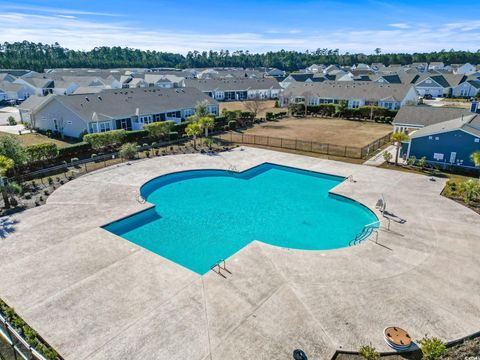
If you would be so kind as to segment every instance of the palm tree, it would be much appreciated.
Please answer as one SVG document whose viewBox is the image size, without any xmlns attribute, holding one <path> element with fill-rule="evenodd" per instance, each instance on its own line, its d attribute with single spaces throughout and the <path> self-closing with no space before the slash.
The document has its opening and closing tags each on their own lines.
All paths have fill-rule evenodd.
<svg viewBox="0 0 480 360">
<path fill-rule="evenodd" d="M 201 134 L 202 130 L 201 126 L 200 125 L 198 122 L 193 122 L 189 124 L 188 124 L 186 128 L 185 127 L 185 132 L 187 136 L 191 136 L 193 137 L 194 147 L 196 150 L 196 140 L 197 136 Z"/>
<path fill-rule="evenodd" d="M 398 164 L 398 160 L 401 143 L 406 141 L 409 140 L 409 136 L 406 134 L 402 132 L 394 132 L 391 137 L 391 141 L 395 143 L 396 148 L 395 165 L 396 167 Z"/>
<path fill-rule="evenodd" d="M 213 118 L 210 116 L 205 116 L 201 118 L 200 117 L 199 123 L 200 127 L 205 131 L 205 137 L 208 137 L 209 133 L 209 130 L 214 128 L 215 123 Z"/>
<path fill-rule="evenodd" d="M 469 204 L 480 197 L 480 181 L 472 179 L 471 179 L 462 183 L 460 187 L 462 192 L 463 192 L 463 197 L 465 204 Z"/>
<path fill-rule="evenodd" d="M 14 167 L 14 161 L 11 159 L 2 155 L 0 155 L 0 189 L 4 201 L 4 205 L 7 210 L 10 206 L 10 202 L 8 197 L 8 193 L 7 189 L 8 185 L 5 183 L 3 178 L 8 171 Z"/>
</svg>

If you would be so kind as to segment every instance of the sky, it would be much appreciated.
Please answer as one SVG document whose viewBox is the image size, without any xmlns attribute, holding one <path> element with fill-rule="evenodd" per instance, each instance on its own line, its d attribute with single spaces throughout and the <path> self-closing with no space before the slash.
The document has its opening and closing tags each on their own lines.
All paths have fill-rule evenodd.
<svg viewBox="0 0 480 360">
<path fill-rule="evenodd" d="M 475 2 L 443 0 L 430 1 L 344 0 L 242 0 L 236 1 L 192 0 L 16 0 L 0 0 L 0 42 L 31 41 L 51 44 L 55 42 L 70 49 L 89 50 L 97 46 L 117 46 L 182 53 L 195 50 L 248 50 L 255 53 L 285 49 L 302 51 L 320 48 L 338 49 L 342 52 L 372 54 L 377 47 L 384 53 L 393 52 L 422 52 L 454 49 L 476 51 L 480 49 L 480 18 L 474 6 Z"/>
</svg>

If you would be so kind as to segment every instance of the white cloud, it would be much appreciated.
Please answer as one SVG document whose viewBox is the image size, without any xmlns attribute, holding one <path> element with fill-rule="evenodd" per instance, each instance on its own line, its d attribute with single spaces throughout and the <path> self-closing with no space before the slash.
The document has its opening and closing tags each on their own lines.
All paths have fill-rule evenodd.
<svg viewBox="0 0 480 360">
<path fill-rule="evenodd" d="M 94 12 L 72 9 L 56 8 L 41 6 L 24 5 L 20 5 L 13 3 L 5 3 L 0 5 L 1 9 L 9 10 L 30 11 L 37 13 L 47 13 L 60 14 L 83 15 L 100 16 L 104 16 L 113 17 L 120 16 L 122 15 L 114 13 L 98 12 Z"/>
<path fill-rule="evenodd" d="M 410 29 L 411 27 L 410 25 L 403 23 L 392 23 L 394 24 L 389 24 L 389 26 L 400 29 Z"/>
<path fill-rule="evenodd" d="M 284 49 L 289 50 L 301 50 L 321 48 L 340 48 L 341 52 L 359 52 L 372 53 L 377 46 L 384 52 L 404 52 L 431 51 L 450 48 L 472 50 L 480 49 L 480 25 L 478 21 L 447 24 L 438 24 L 434 27 L 418 26 L 406 29 L 398 28 L 354 30 L 350 29 L 330 31 L 300 32 L 296 29 L 286 30 L 282 32 L 267 31 L 263 33 L 242 32 L 238 33 L 214 33 L 186 32 L 164 29 L 147 30 L 121 22 L 110 23 L 84 19 L 66 15 L 43 15 L 14 12 L 1 12 L 0 19 L 4 29 L 0 33 L 0 42 L 29 41 L 47 43 L 57 42 L 66 48 L 88 50 L 97 46 L 117 46 L 185 53 L 191 50 L 218 50 L 222 49 L 235 50 L 241 49 L 256 52 Z"/>
</svg>

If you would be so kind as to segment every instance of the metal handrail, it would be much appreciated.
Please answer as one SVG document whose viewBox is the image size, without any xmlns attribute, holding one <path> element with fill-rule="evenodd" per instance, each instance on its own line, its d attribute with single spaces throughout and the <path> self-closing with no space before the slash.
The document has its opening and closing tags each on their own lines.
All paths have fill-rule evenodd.
<svg viewBox="0 0 480 360">
<path fill-rule="evenodd" d="M 7 335 L 0 327 L 0 336 L 4 338 L 12 347 L 17 354 L 26 360 L 31 359 L 44 360 L 48 360 L 44 356 L 29 344 L 0 313 L 0 321 L 4 326 L 7 332 Z M 25 355 L 22 350 L 20 350 L 16 344 L 16 341 L 20 342 L 29 352 L 31 356 Z M 15 340 L 11 339 L 13 334 L 14 339 Z"/>
<path fill-rule="evenodd" d="M 144 204 L 146 203 L 146 199 L 144 198 L 143 197 L 139 191 L 137 194 L 137 199 L 136 197 L 137 202 L 141 203 L 139 204 Z"/>
<path fill-rule="evenodd" d="M 376 230 L 380 227 L 374 227 L 374 225 L 381 225 L 381 223 L 387 221 L 388 224 L 386 228 L 388 230 L 390 230 L 390 225 L 391 221 L 390 218 L 385 218 L 368 224 L 363 227 L 361 232 L 356 235 L 354 239 L 353 239 L 349 242 L 349 246 L 356 245 L 366 240 L 370 237 L 371 234 L 375 233 L 376 239 L 375 241 L 378 242 L 378 230 Z M 370 230 L 371 228 L 371 232 L 370 234 L 366 234 L 368 230 Z M 363 235 L 368 235 L 366 236 Z"/>
</svg>

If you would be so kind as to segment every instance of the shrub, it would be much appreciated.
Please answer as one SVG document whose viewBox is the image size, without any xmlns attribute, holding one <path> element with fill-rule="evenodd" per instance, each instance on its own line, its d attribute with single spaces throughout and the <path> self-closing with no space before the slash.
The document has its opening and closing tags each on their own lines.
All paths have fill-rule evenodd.
<svg viewBox="0 0 480 360">
<path fill-rule="evenodd" d="M 130 160 L 134 159 L 137 153 L 137 148 L 135 143 L 126 143 L 122 145 L 119 152 L 119 155 L 123 158 Z"/>
<path fill-rule="evenodd" d="M 214 128 L 215 130 L 219 130 L 223 129 L 226 124 L 227 126 L 227 121 L 226 117 L 222 116 L 221 116 L 214 118 Z"/>
<path fill-rule="evenodd" d="M 437 359 L 444 355 L 446 352 L 446 344 L 439 339 L 435 337 L 428 338 L 426 336 L 417 342 L 420 344 L 420 345 L 423 356 L 428 360 Z"/>
<path fill-rule="evenodd" d="M 137 142 L 149 136 L 149 132 L 146 130 L 138 130 L 134 131 L 127 131 L 125 134 L 124 142 Z"/>
<path fill-rule="evenodd" d="M 384 151 L 383 154 L 382 153 L 384 159 L 387 163 L 391 161 L 392 157 L 392 154 L 388 151 Z"/>
<path fill-rule="evenodd" d="M 163 138 L 167 136 L 173 129 L 175 125 L 175 122 L 171 121 L 159 121 L 161 122 L 157 122 L 144 125 L 144 129 L 148 132 L 151 137 L 158 138 Z"/>
<path fill-rule="evenodd" d="M 12 126 L 17 124 L 17 122 L 13 116 L 10 116 L 7 118 L 8 124 Z"/>
<path fill-rule="evenodd" d="M 110 147 L 114 147 L 117 146 L 123 142 L 126 135 L 126 131 L 122 129 L 118 130 L 115 130 L 98 133 L 89 134 L 84 136 L 84 140 L 91 145 L 92 148 L 96 150 L 103 149 Z"/>
<path fill-rule="evenodd" d="M 176 132 L 180 135 L 182 135 L 185 133 L 185 129 L 188 125 L 190 123 L 189 121 L 185 121 L 178 124 L 175 124 L 171 130 L 171 131 Z"/>
<path fill-rule="evenodd" d="M 426 162 L 426 157 L 424 156 L 419 159 L 418 160 L 416 163 L 419 167 L 423 168 L 425 166 Z"/>
<path fill-rule="evenodd" d="M 410 156 L 407 160 L 407 165 L 412 166 L 416 163 L 417 160 L 415 156 Z"/>
<path fill-rule="evenodd" d="M 460 188 L 461 190 L 463 195 L 463 199 L 466 204 L 470 204 L 480 198 L 480 180 L 479 180 L 470 179 L 460 184 Z"/>
<path fill-rule="evenodd" d="M 58 150 L 60 158 L 61 157 L 66 157 L 77 156 L 83 154 L 88 153 L 92 148 L 90 144 L 86 142 L 78 142 L 80 143 L 73 144 L 65 147 Z"/>
<path fill-rule="evenodd" d="M 45 143 L 41 144 L 30 145 L 25 148 L 25 150 L 27 157 L 30 162 L 35 162 L 43 160 L 50 160 L 56 158 L 58 155 L 59 151 L 56 144 L 50 143 Z"/>
<path fill-rule="evenodd" d="M 237 122 L 234 120 L 232 120 L 228 122 L 228 129 L 231 130 L 235 130 L 237 126 Z"/>
<path fill-rule="evenodd" d="M 359 354 L 363 357 L 368 360 L 376 360 L 380 358 L 380 354 L 377 352 L 375 347 L 374 347 L 370 344 L 371 345 L 366 345 L 362 346 L 359 350 Z"/>
<path fill-rule="evenodd" d="M 173 133 L 173 131 L 169 133 L 169 139 L 172 140 L 177 140 L 179 137 L 179 133 L 175 131 Z"/>
</svg>

